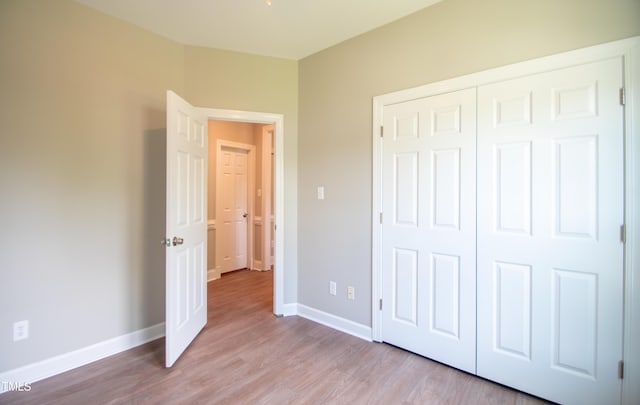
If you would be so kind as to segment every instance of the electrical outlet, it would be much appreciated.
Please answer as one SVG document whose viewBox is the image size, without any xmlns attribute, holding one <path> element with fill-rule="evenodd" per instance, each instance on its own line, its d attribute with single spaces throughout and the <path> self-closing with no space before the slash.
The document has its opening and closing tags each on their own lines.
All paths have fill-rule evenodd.
<svg viewBox="0 0 640 405">
<path fill-rule="evenodd" d="M 329 284 L 329 294 L 335 296 L 337 293 L 337 286 L 335 281 L 330 281 Z"/>
<path fill-rule="evenodd" d="M 355 300 L 355 288 L 351 286 L 350 285 L 347 289 L 347 298 L 350 300 Z"/>
<path fill-rule="evenodd" d="M 13 338 L 14 342 L 26 339 L 29 337 L 29 325 L 28 320 L 22 320 L 24 321 L 19 321 L 14 323 L 13 328 Z"/>
</svg>

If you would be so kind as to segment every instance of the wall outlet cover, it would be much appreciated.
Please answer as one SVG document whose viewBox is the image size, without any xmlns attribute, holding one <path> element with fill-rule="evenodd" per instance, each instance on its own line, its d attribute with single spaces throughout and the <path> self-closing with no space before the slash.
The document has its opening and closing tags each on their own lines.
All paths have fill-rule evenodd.
<svg viewBox="0 0 640 405">
<path fill-rule="evenodd" d="M 14 342 L 26 339 L 29 337 L 29 324 L 28 320 L 22 320 L 24 321 L 19 321 L 14 323 L 13 326 L 13 338 Z"/>
</svg>

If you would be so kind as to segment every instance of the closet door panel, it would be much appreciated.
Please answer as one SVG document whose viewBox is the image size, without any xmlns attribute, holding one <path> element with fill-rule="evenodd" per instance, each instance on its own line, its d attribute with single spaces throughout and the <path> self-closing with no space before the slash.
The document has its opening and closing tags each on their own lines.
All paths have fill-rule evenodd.
<svg viewBox="0 0 640 405">
<path fill-rule="evenodd" d="M 387 106 L 383 110 L 384 133 L 383 144 L 383 228 L 382 255 L 383 291 L 382 340 L 425 356 L 470 372 L 475 372 L 475 307 L 476 303 L 475 290 L 475 90 L 471 89 Z"/>
<path fill-rule="evenodd" d="M 617 374 L 617 362 L 622 359 L 623 303 L 623 245 L 618 234 L 623 221 L 623 110 L 618 101 L 618 92 L 622 84 L 622 63 L 619 58 L 478 87 L 477 208 L 477 281 L 478 285 L 477 372 L 480 376 L 562 403 L 617 403 L 620 398 L 620 381 Z"/>
</svg>

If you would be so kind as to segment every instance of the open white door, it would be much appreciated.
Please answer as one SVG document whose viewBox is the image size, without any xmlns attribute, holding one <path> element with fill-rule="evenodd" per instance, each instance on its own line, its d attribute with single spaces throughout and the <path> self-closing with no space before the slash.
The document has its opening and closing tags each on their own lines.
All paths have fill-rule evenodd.
<svg viewBox="0 0 640 405">
<path fill-rule="evenodd" d="M 167 90 L 167 120 L 166 215 L 166 306 L 165 365 L 170 368 L 207 322 L 206 266 L 207 258 L 207 218 L 206 214 L 207 200 L 207 117 L 197 108 L 193 107 L 173 92 Z"/>
</svg>

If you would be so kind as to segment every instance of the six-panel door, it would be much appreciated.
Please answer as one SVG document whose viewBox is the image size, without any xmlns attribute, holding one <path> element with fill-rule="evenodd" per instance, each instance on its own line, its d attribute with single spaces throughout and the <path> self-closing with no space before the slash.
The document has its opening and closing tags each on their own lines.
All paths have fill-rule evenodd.
<svg viewBox="0 0 640 405">
<path fill-rule="evenodd" d="M 383 340 L 393 344 L 470 372 L 475 371 L 475 90 L 466 90 L 388 106 L 384 108 L 383 241 Z"/>
<path fill-rule="evenodd" d="M 622 86 L 621 60 L 614 59 L 479 87 L 478 88 L 478 375 L 563 403 L 619 403 L 620 389 L 617 366 L 622 357 L 623 274 L 623 245 L 620 239 L 620 227 L 623 223 L 623 117 L 617 94 Z"/>
<path fill-rule="evenodd" d="M 206 324 L 207 312 L 206 274 L 207 184 L 207 120 L 200 110 L 192 106 L 173 92 L 167 91 L 167 164 L 166 175 L 167 189 L 166 206 L 167 212 L 166 235 L 166 280 L 165 363 L 167 368 L 172 365 Z"/>
<path fill-rule="evenodd" d="M 219 259 L 220 272 L 223 273 L 248 267 L 247 246 L 247 236 L 248 212 L 247 201 L 248 187 L 247 178 L 248 154 L 246 150 L 226 146 L 222 146 L 219 155 L 220 162 L 219 167 L 220 173 L 217 199 L 218 209 L 218 228 L 219 236 L 218 241 L 220 250 L 216 255 Z"/>
</svg>

